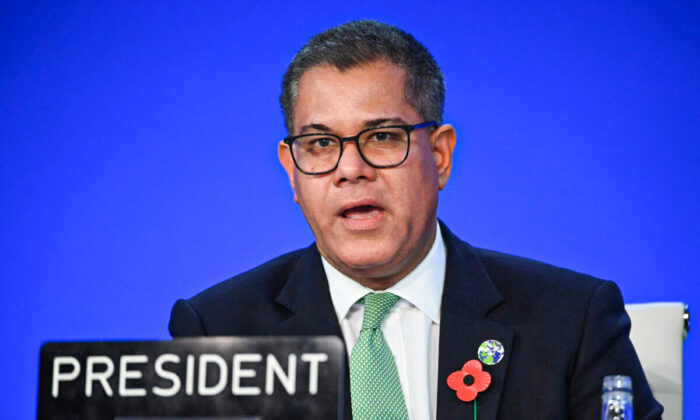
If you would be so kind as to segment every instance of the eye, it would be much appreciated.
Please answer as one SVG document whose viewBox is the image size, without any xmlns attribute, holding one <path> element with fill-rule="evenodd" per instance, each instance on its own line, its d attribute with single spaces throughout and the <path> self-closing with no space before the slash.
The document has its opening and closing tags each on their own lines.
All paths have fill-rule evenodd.
<svg viewBox="0 0 700 420">
<path fill-rule="evenodd" d="M 311 135 L 298 139 L 297 142 L 299 148 L 308 152 L 315 153 L 328 152 L 336 150 L 338 147 L 338 140 L 333 137 L 325 135 Z"/>
<path fill-rule="evenodd" d="M 371 147 L 384 146 L 397 146 L 406 142 L 406 132 L 400 128 L 394 127 L 382 127 L 365 132 L 360 139 L 362 144 L 371 145 Z"/>
<path fill-rule="evenodd" d="M 330 146 L 334 144 L 334 143 L 333 139 L 326 137 L 324 138 L 319 138 L 312 140 L 311 145 L 312 147 L 321 148 L 325 148 Z"/>
<path fill-rule="evenodd" d="M 396 136 L 392 133 L 388 132 L 381 131 L 383 132 L 374 132 L 370 140 L 372 141 L 381 142 L 393 139 Z"/>
</svg>

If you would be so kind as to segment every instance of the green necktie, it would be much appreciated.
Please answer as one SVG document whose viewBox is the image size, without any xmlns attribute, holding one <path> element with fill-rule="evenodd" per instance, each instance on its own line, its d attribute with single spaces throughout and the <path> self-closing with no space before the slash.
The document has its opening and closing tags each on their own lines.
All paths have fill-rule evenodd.
<svg viewBox="0 0 700 420">
<path fill-rule="evenodd" d="M 350 359 L 350 381 L 353 418 L 357 420 L 408 420 L 408 415 L 395 361 L 392 353 L 385 340 L 380 327 L 383 319 L 400 298 L 390 293 L 369 293 L 363 298 L 365 306 L 363 322 L 358 339 L 352 351 Z"/>
</svg>

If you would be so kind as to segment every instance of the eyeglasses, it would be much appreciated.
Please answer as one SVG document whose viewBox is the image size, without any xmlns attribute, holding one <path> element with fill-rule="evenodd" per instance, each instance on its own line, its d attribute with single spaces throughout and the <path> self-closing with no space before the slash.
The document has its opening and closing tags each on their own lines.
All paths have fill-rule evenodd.
<svg viewBox="0 0 700 420">
<path fill-rule="evenodd" d="M 313 133 L 288 137 L 283 140 L 289 147 L 293 159 L 297 168 L 303 173 L 309 175 L 320 175 L 332 172 L 337 168 L 343 152 L 343 146 L 345 142 L 354 142 L 361 157 L 369 165 L 375 168 L 388 168 L 400 165 L 406 160 L 410 147 L 410 133 L 415 130 L 438 125 L 436 121 L 428 121 L 413 125 L 397 125 L 385 126 L 367 129 L 362 131 L 355 136 L 343 137 L 328 133 Z"/>
</svg>

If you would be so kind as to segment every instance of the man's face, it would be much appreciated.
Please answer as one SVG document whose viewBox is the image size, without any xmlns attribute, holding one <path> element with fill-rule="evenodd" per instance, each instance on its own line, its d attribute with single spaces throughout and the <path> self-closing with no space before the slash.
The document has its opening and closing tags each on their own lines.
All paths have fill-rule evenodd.
<svg viewBox="0 0 700 420">
<path fill-rule="evenodd" d="M 447 124 L 431 133 L 430 127 L 412 131 L 409 156 L 402 165 L 392 168 L 376 169 L 364 162 L 353 143 L 346 143 L 337 170 L 325 175 L 305 175 L 296 169 L 286 145 L 281 143 L 279 149 L 280 159 L 289 175 L 296 201 L 300 206 L 316 238 L 319 251 L 335 267 L 353 279 L 376 289 L 390 286 L 411 271 L 429 251 L 435 236 L 438 191 L 445 185 L 451 168 L 451 155 L 455 142 L 454 130 Z M 341 72 L 330 66 L 316 66 L 306 71 L 300 78 L 294 116 L 294 135 L 317 132 L 329 132 L 342 137 L 353 136 L 363 129 L 385 125 L 416 124 L 422 122 L 418 113 L 404 98 L 405 70 L 382 60 Z"/>
</svg>

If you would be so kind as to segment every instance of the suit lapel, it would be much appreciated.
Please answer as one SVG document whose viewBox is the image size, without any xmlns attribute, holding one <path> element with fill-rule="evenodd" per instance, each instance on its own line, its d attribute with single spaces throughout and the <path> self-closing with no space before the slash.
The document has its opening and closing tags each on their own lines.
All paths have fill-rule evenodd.
<svg viewBox="0 0 700 420">
<path fill-rule="evenodd" d="M 441 310 L 438 376 L 438 389 L 437 418 L 441 420 L 446 419 L 470 419 L 473 415 L 473 402 L 466 403 L 459 400 L 455 392 L 446 385 L 446 378 L 453 372 L 459 370 L 469 360 L 478 359 L 477 350 L 481 343 L 489 339 L 495 339 L 501 342 L 505 349 L 504 358 L 497 364 L 492 366 L 484 365 L 484 370 L 490 373 L 492 378 L 491 386 L 477 396 L 478 408 L 478 417 L 484 419 L 495 419 L 513 345 L 514 332 L 509 328 L 487 319 L 487 314 L 504 300 L 502 296 L 489 277 L 479 258 L 469 246 L 458 239 L 441 223 L 442 230 L 447 250 L 447 264 Z"/>
<path fill-rule="evenodd" d="M 277 297 L 276 301 L 291 311 L 291 315 L 271 330 L 270 333 L 281 335 L 335 335 L 342 338 L 340 327 L 333 305 L 325 273 L 322 266 L 320 254 L 314 244 L 303 252 L 294 267 L 284 287 Z"/>
<path fill-rule="evenodd" d="M 303 252 L 291 273 L 283 289 L 277 297 L 277 302 L 291 311 L 291 315 L 268 332 L 272 335 L 332 335 L 343 339 L 339 323 L 332 301 L 325 272 L 322 265 L 321 256 L 314 244 Z M 344 404 L 344 419 L 351 419 L 350 391 L 349 382 L 349 365 L 345 357 L 344 370 L 344 383 L 342 400 Z"/>
</svg>

